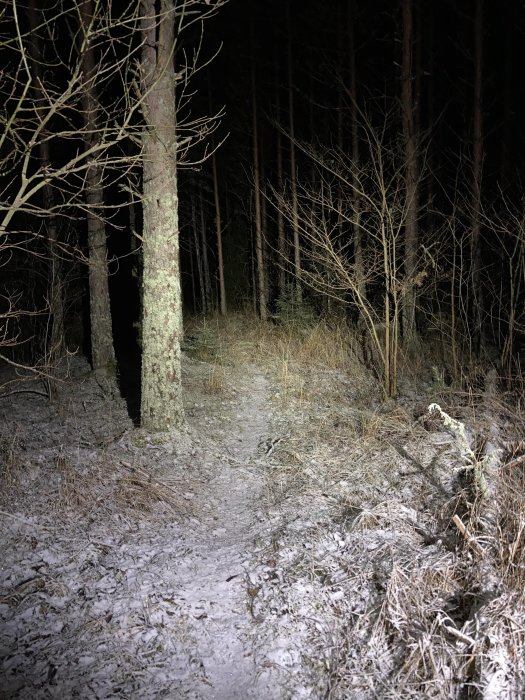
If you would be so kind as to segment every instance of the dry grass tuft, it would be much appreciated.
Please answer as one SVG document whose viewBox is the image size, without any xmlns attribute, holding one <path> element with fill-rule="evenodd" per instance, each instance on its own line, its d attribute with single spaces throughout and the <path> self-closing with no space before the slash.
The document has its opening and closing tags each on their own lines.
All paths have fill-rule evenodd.
<svg viewBox="0 0 525 700">
<path fill-rule="evenodd" d="M 185 348 L 198 359 L 221 362 L 225 364 L 241 364 L 245 362 L 254 362 L 261 366 L 278 363 L 285 359 L 303 366 L 320 367 L 334 369 L 347 369 L 351 360 L 351 356 L 356 353 L 356 341 L 350 326 L 340 321 L 332 323 L 320 320 L 307 327 L 298 328 L 293 326 L 279 325 L 260 321 L 255 315 L 248 313 L 233 313 L 225 317 L 218 316 L 193 318 L 187 323 L 186 330 L 187 342 Z"/>
<path fill-rule="evenodd" d="M 160 505 L 170 512 L 179 516 L 188 517 L 195 515 L 194 509 L 183 494 L 188 490 L 188 483 L 182 485 L 180 481 L 171 479 L 165 475 L 161 477 L 147 472 L 139 467 L 135 467 L 125 462 L 121 462 L 117 465 L 113 465 L 117 472 L 115 496 L 116 501 L 132 510 L 147 513 L 155 513 Z"/>
<path fill-rule="evenodd" d="M 225 393 L 226 385 L 226 380 L 225 373 L 222 367 L 217 364 L 213 364 L 210 371 L 203 381 L 203 389 L 205 393 L 213 395 Z"/>
<path fill-rule="evenodd" d="M 187 483 L 182 484 L 167 477 L 149 473 L 141 468 L 122 461 L 118 462 L 104 455 L 100 461 L 87 467 L 78 467 L 72 460 L 60 455 L 55 462 L 55 472 L 58 479 L 58 487 L 54 498 L 51 492 L 50 498 L 58 513 L 86 517 L 111 517 L 118 513 L 131 520 L 140 518 L 145 515 L 161 517 L 167 513 L 172 518 L 186 518 L 194 514 L 194 508 L 184 495 L 191 490 L 191 484 Z"/>
</svg>

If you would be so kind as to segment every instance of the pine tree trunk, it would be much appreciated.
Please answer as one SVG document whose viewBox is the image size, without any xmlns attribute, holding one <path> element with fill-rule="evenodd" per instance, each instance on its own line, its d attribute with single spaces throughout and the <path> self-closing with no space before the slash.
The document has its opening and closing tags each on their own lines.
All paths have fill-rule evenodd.
<svg viewBox="0 0 525 700">
<path fill-rule="evenodd" d="M 221 211 L 216 157 L 213 153 L 212 160 L 213 182 L 215 213 L 215 221 L 217 248 L 217 258 L 219 285 L 219 306 L 221 315 L 226 315 L 227 311 L 227 305 L 225 285 L 224 266 L 222 235 L 222 228 Z"/>
<path fill-rule="evenodd" d="M 259 163 L 259 155 L 258 132 L 256 98 L 255 69 L 252 62 L 251 76 L 252 98 L 252 119 L 253 153 L 254 187 L 255 219 L 255 245 L 256 253 L 258 292 L 258 306 L 260 318 L 264 321 L 267 319 L 267 296 L 266 287 L 265 264 L 263 250 L 262 216 L 261 207 L 261 189 Z"/>
<path fill-rule="evenodd" d="M 144 42 L 142 52 L 142 80 L 145 126 L 143 134 L 143 260 L 142 385 L 141 408 L 141 424 L 149 431 L 170 431 L 181 427 L 184 423 L 181 382 L 181 354 L 182 308 L 179 263 L 179 238 L 176 145 L 175 70 L 173 56 L 175 13 L 175 0 L 160 0 L 158 16 L 155 0 L 142 0 L 142 29 Z"/>
<path fill-rule="evenodd" d="M 408 340 L 415 334 L 415 318 L 416 302 L 415 281 L 417 261 L 418 239 L 418 174 L 415 111 L 415 106 L 413 90 L 413 0 L 402 0 L 403 31 L 402 50 L 402 73 L 401 77 L 402 91 L 402 117 L 405 148 L 406 211 L 404 243 L 404 285 L 402 305 L 402 320 L 404 337 Z"/>
<path fill-rule="evenodd" d="M 198 229 L 196 207 L 195 198 L 193 195 L 191 202 L 192 227 L 193 235 L 193 243 L 197 267 L 198 277 L 198 281 L 200 296 L 200 309 L 201 313 L 206 313 L 206 293 L 202 257 Z"/>
<path fill-rule="evenodd" d="M 295 300 L 299 305 L 302 301 L 301 262 L 301 255 L 299 229 L 297 181 L 295 149 L 294 103 L 293 92 L 292 48 L 292 38 L 290 12 L 290 6 L 288 3 L 288 98 L 289 120 L 290 148 L 290 175 L 292 206 L 292 228 L 294 260 L 295 288 Z"/>
<path fill-rule="evenodd" d="M 286 292 L 286 261 L 287 257 L 285 228 L 283 212 L 281 207 L 277 207 L 277 224 L 278 246 L 279 261 L 278 262 L 278 297 L 283 299 Z M 279 126 L 276 131 L 277 171 L 277 187 L 279 193 L 283 193 L 284 186 L 283 169 L 282 135 Z M 275 66 L 275 86 L 277 119 L 280 121 L 280 91 L 278 62 L 276 59 Z"/>
<path fill-rule="evenodd" d="M 212 306 L 212 298 L 213 300 L 208 254 L 208 246 L 206 232 L 206 226 L 203 189 L 201 184 L 200 191 L 200 226 L 202 250 L 203 269 L 206 300 L 205 311 L 209 311 Z"/>
<path fill-rule="evenodd" d="M 103 190 L 103 167 L 94 161 L 86 171 L 86 195 L 89 262 L 89 286 L 92 366 L 94 370 L 103 370 L 112 375 L 116 374 L 116 363 L 114 349 L 108 278 L 106 233 L 103 212 L 104 201 Z M 89 149 L 98 142 L 99 107 L 96 86 L 96 62 L 93 46 L 89 41 L 93 19 L 93 0 L 85 0 L 80 7 L 84 46 L 83 60 L 84 86 L 82 101 L 85 135 L 85 149 Z"/>
</svg>

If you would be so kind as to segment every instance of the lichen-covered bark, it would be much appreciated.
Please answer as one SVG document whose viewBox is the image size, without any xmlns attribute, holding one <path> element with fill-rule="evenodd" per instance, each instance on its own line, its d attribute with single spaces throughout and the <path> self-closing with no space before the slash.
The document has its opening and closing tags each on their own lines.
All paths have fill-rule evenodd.
<svg viewBox="0 0 525 700">
<path fill-rule="evenodd" d="M 180 342 L 182 313 L 179 265 L 179 240 L 176 149 L 175 75 L 173 60 L 174 0 L 161 0 L 157 39 L 153 21 L 155 14 L 155 0 L 143 0 L 143 31 L 146 39 L 143 51 L 142 75 L 145 98 L 144 115 L 147 123 L 143 138 L 144 185 L 143 198 L 143 273 L 142 370 L 141 424 L 150 431 L 167 431 L 179 428 L 184 424 L 180 366 Z"/>
</svg>

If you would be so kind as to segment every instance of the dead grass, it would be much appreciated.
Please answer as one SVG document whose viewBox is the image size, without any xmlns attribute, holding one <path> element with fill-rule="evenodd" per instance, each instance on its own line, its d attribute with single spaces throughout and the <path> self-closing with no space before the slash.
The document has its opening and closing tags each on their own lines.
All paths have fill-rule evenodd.
<svg viewBox="0 0 525 700">
<path fill-rule="evenodd" d="M 203 380 L 203 389 L 205 393 L 213 395 L 224 393 L 227 385 L 227 382 L 224 370 L 221 366 L 215 363 L 211 367 L 210 371 Z"/>
<path fill-rule="evenodd" d="M 0 487 L 4 490 L 14 487 L 18 482 L 20 471 L 22 467 L 21 452 L 22 449 L 20 435 L 17 430 L 12 434 L 0 434 Z"/>
<path fill-rule="evenodd" d="M 56 458 L 54 466 L 57 488 L 53 490 L 53 479 L 50 480 L 49 506 L 54 508 L 59 516 L 89 518 L 111 517 L 118 513 L 129 520 L 136 520 L 145 516 L 162 518 L 167 515 L 178 520 L 195 515 L 195 507 L 185 496 L 193 487 L 189 478 L 185 483 L 165 475 L 155 475 L 154 468 L 148 471 L 124 461 L 116 461 L 107 454 L 94 464 L 80 467 L 69 457 L 61 455 Z"/>
<path fill-rule="evenodd" d="M 277 366 L 284 362 L 304 367 L 320 367 L 332 369 L 348 369 L 353 365 L 357 351 L 357 343 L 349 326 L 341 322 L 328 323 L 320 320 L 305 328 L 299 328 L 262 322 L 252 314 L 239 313 L 226 316 L 198 317 L 189 320 L 186 326 L 187 350 L 198 359 L 212 360 L 228 364 L 240 365 L 244 362 L 252 362 L 260 366 Z"/>
<path fill-rule="evenodd" d="M 272 375 L 280 417 L 287 417 L 289 429 L 268 463 L 267 503 L 299 512 L 311 511 L 330 533 L 339 532 L 335 551 L 330 535 L 323 534 L 321 526 L 313 526 L 299 545 L 293 537 L 286 576 L 292 581 L 305 580 L 314 587 L 312 616 L 321 621 L 312 626 L 310 663 L 315 675 L 323 677 L 323 697 L 398 698 L 513 698 L 525 697 L 525 497 L 525 461 L 517 452 L 500 471 L 493 501 L 485 512 L 467 491 L 452 498 L 437 488 L 443 478 L 450 489 L 455 462 L 440 473 L 438 462 L 444 449 L 429 440 L 429 429 L 439 433 L 441 425 L 421 426 L 410 403 L 381 402 L 381 386 L 360 363 L 356 336 L 346 325 L 319 322 L 302 329 L 262 323 L 251 316 L 242 315 L 206 321 L 206 348 L 214 347 L 213 360 L 216 365 L 254 363 Z M 482 387 L 474 394 L 472 374 L 468 378 L 469 391 L 461 397 L 448 386 L 446 354 L 441 346 L 406 354 L 402 359 L 402 371 L 414 397 L 421 402 L 417 381 L 422 378 L 432 400 L 443 397 L 450 414 L 485 427 L 482 414 L 486 407 Z M 365 611 L 355 607 L 356 590 L 369 599 Z M 466 527 L 463 533 L 453 521 L 455 514 Z M 406 503 L 396 489 L 410 494 Z M 189 331 L 199 338 L 198 323 Z M 403 450 L 413 455 L 413 460 L 404 459 Z M 522 416 L 515 417 L 514 424 L 523 425 Z M 275 553 L 285 544 L 274 544 Z"/>
</svg>

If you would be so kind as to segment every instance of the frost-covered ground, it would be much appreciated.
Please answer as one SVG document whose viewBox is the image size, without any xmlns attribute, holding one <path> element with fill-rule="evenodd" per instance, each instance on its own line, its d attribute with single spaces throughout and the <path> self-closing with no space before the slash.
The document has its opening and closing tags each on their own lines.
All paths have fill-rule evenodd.
<svg viewBox="0 0 525 700">
<path fill-rule="evenodd" d="M 283 376 L 249 363 L 222 366 L 184 357 L 184 379 L 188 430 L 177 435 L 150 435 L 133 428 L 120 395 L 112 385 L 90 373 L 86 361 L 73 357 L 54 405 L 33 394 L 12 395 L 1 399 L 0 698 L 256 698 L 260 700 L 307 698 L 525 698 L 525 626 L 523 591 L 510 583 L 523 575 L 525 520 L 514 523 L 503 570 L 494 551 L 493 533 L 502 528 L 502 514 L 493 506 L 485 540 L 454 471 L 460 460 L 455 439 L 425 410 L 433 394 L 383 405 L 372 382 L 367 387 L 343 371 L 297 368 Z"/>
</svg>

